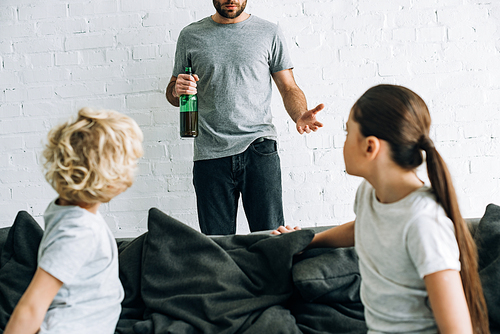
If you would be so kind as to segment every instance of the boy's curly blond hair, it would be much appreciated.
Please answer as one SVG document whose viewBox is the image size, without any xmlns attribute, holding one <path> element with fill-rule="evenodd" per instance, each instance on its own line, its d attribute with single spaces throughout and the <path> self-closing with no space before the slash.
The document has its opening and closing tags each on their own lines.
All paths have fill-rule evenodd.
<svg viewBox="0 0 500 334">
<path fill-rule="evenodd" d="M 89 108 L 82 108 L 78 113 L 76 120 L 70 120 L 64 124 L 55 127 L 48 133 L 48 141 L 43 152 L 45 175 L 46 179 L 58 193 L 60 197 L 72 203 L 84 203 L 89 204 L 109 201 L 118 194 L 132 185 L 134 172 L 136 168 L 136 160 L 142 156 L 143 152 L 142 146 L 143 134 L 136 122 L 129 117 L 112 110 L 93 110 Z"/>
</svg>

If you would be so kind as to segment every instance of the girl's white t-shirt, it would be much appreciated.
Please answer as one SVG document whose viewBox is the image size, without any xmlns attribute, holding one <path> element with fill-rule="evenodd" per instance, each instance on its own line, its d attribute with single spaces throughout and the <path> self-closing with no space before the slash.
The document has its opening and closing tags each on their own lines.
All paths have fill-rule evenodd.
<svg viewBox="0 0 500 334">
<path fill-rule="evenodd" d="M 429 302 L 423 276 L 448 269 L 460 271 L 459 252 L 453 224 L 436 200 L 431 188 L 424 186 L 398 201 L 390 204 L 384 204 L 378 201 L 374 189 L 369 182 L 363 181 L 357 191 L 354 209 L 356 214 L 355 227 L 355 248 L 359 258 L 359 264 L 362 280 L 360 292 L 365 309 L 365 316 L 369 334 L 393 332 L 402 333 L 437 333 L 437 326 Z"/>
</svg>

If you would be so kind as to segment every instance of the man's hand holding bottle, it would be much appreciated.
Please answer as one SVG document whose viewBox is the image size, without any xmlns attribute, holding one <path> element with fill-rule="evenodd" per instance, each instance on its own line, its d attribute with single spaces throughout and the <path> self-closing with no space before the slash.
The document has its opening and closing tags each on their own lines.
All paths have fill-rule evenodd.
<svg viewBox="0 0 500 334">
<path fill-rule="evenodd" d="M 179 74 L 177 77 L 176 83 L 173 92 L 174 97 L 179 97 L 182 95 L 193 95 L 197 94 L 197 88 L 196 90 L 197 85 L 196 82 L 200 80 L 199 79 L 198 75 Z"/>
</svg>

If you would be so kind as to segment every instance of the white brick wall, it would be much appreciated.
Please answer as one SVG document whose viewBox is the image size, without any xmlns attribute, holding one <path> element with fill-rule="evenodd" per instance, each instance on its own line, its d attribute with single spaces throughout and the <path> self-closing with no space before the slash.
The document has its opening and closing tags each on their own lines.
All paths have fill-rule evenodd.
<svg viewBox="0 0 500 334">
<path fill-rule="evenodd" d="M 353 102 L 368 88 L 381 82 L 405 85 L 419 93 L 429 105 L 433 119 L 432 135 L 453 174 L 464 217 L 480 217 L 489 202 L 500 204 L 500 29 L 500 2 L 475 0 L 248 0 L 248 12 L 277 23 L 283 28 L 294 63 L 296 80 L 304 91 L 311 107 L 323 102 L 327 107 L 320 115 L 326 126 L 313 135 L 300 136 L 284 110 L 279 94 L 275 93 L 273 104 L 276 125 L 279 131 L 283 176 L 285 215 L 288 224 L 306 226 L 337 224 L 353 218 L 352 202 L 359 179 L 345 174 L 342 153 L 344 136 L 343 127 Z M 183 27 L 214 12 L 212 2 L 199 0 L 108 0 L 67 1 L 1 0 L 0 9 L 0 226 L 10 226 L 18 210 L 28 210 L 41 224 L 44 209 L 55 194 L 44 180 L 39 162 L 42 143 L 48 130 L 84 106 L 115 109 L 131 116 L 138 122 L 145 134 L 145 152 L 134 187 L 100 209 L 116 236 L 134 236 L 146 230 L 147 210 L 153 205 L 197 229 L 196 204 L 191 178 L 192 142 L 178 138 L 178 110 L 167 103 L 163 93 L 171 75 L 177 36 Z M 248 231 L 241 214 L 238 229 L 240 233 Z"/>
</svg>

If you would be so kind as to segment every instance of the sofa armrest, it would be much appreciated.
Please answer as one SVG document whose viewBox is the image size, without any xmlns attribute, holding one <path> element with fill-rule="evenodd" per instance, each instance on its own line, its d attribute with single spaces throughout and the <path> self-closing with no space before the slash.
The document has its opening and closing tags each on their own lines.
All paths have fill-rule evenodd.
<svg viewBox="0 0 500 334">
<path fill-rule="evenodd" d="M 464 219 L 469 228 L 469 229 L 471 233 L 473 237 L 476 231 L 478 226 L 481 219 L 482 218 L 466 218 Z"/>
</svg>

